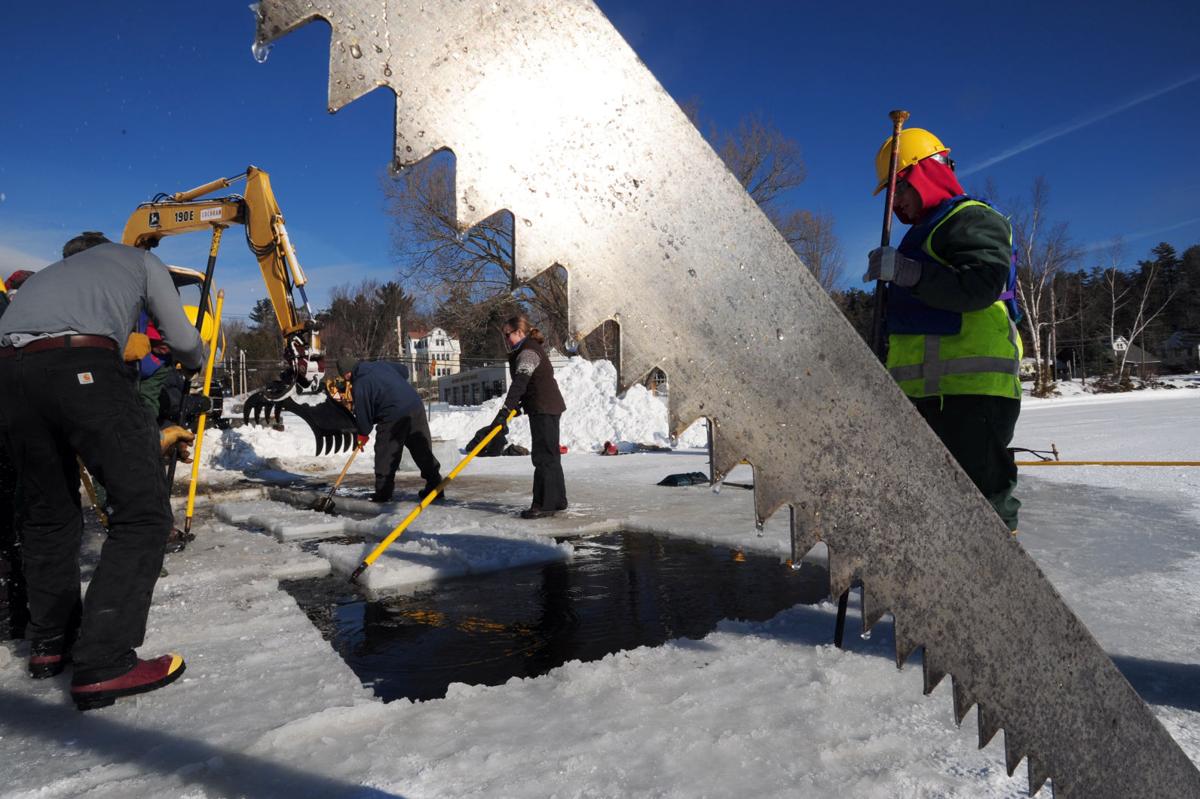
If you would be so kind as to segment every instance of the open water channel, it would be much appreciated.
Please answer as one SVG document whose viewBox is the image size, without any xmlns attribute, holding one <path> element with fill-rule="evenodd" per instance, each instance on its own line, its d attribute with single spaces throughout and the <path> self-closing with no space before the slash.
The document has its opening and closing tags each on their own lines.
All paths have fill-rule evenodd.
<svg viewBox="0 0 1200 799">
<path fill-rule="evenodd" d="M 641 533 L 616 533 L 570 540 L 576 551 L 572 560 L 447 580 L 410 594 L 368 601 L 353 593 L 341 578 L 298 581 L 283 584 L 358 676 L 384 700 L 403 698 L 419 700 L 443 697 L 450 683 L 498 685 L 513 677 L 534 677 L 572 660 L 592 661 L 617 651 L 660 644 L 675 637 L 700 638 L 712 631 L 721 619 L 764 620 L 797 603 L 817 603 L 829 596 L 828 573 L 809 562 L 794 569 L 772 557 L 742 553 L 686 540 Z"/>
</svg>

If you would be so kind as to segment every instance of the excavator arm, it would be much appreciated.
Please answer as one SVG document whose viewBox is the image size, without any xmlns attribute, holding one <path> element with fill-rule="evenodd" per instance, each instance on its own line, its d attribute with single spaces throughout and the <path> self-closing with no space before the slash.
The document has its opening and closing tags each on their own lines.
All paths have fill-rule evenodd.
<svg viewBox="0 0 1200 799">
<path fill-rule="evenodd" d="M 250 395 L 243 408 L 244 420 L 264 421 L 284 409 L 296 411 L 312 428 L 317 440 L 317 455 L 324 449 L 331 452 L 344 448 L 333 444 L 353 439 L 353 421 L 340 405 L 330 403 L 336 407 L 305 406 L 290 399 L 298 392 L 321 392 L 324 367 L 318 327 L 305 290 L 307 279 L 295 253 L 267 172 L 251 165 L 243 174 L 221 178 L 186 191 L 158 195 L 154 200 L 140 205 L 128 219 L 122 238 L 124 244 L 152 250 L 164 237 L 209 231 L 212 235 L 210 267 L 215 260 L 223 231 L 234 225 L 242 226 L 247 246 L 257 260 L 283 339 L 283 358 L 287 366 L 278 379 L 262 391 Z M 244 193 L 215 197 L 207 196 L 244 181 Z M 205 306 L 210 285 L 202 289 L 201 307 Z"/>
</svg>

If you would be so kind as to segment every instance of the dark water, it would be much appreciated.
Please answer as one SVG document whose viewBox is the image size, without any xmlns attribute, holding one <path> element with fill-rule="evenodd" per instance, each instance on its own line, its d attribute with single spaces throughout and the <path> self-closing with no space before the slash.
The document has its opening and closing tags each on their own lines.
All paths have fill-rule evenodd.
<svg viewBox="0 0 1200 799">
<path fill-rule="evenodd" d="M 796 571 L 770 557 L 736 554 L 725 548 L 645 534 L 617 533 L 573 541 L 577 553 L 572 562 L 521 568 L 447 581 L 413 595 L 368 602 L 345 593 L 341 580 L 301 581 L 284 584 L 358 676 L 385 701 L 402 697 L 416 700 L 443 697 L 449 683 L 500 685 L 512 677 L 538 676 L 570 660 L 592 661 L 611 653 L 680 637 L 699 638 L 712 631 L 721 619 L 764 620 L 797 603 L 816 603 L 828 596 L 828 575 L 823 569 L 805 563 Z"/>
</svg>

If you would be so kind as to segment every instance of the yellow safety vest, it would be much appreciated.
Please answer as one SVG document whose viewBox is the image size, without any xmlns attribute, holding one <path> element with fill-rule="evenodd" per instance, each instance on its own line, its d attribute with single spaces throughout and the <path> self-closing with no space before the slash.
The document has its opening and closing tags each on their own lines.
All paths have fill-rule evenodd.
<svg viewBox="0 0 1200 799">
<path fill-rule="evenodd" d="M 948 395 L 986 395 L 1020 399 L 1019 365 L 1023 354 L 1023 345 L 1004 301 L 998 300 L 987 308 L 962 313 L 962 324 L 958 333 L 946 335 L 922 334 L 893 334 L 889 336 L 889 348 L 886 366 L 905 394 L 914 398 Z M 932 260 L 945 266 L 950 265 L 933 251 L 931 244 L 935 232 L 961 209 L 978 204 L 993 210 L 985 203 L 968 199 L 955 207 L 930 231 L 921 248 Z"/>
</svg>

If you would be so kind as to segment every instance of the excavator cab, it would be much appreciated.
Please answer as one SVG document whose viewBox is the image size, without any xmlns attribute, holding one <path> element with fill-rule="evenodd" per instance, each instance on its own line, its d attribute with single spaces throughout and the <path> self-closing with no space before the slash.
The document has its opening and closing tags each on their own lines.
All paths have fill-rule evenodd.
<svg viewBox="0 0 1200 799">
<path fill-rule="evenodd" d="M 196 321 L 205 275 L 197 270 L 169 264 L 167 267 L 177 291 L 179 292 L 184 313 L 194 325 Z M 202 340 L 207 344 L 211 342 L 214 313 L 210 294 L 207 299 L 204 321 L 200 332 Z M 226 345 L 224 332 L 222 329 L 218 343 L 218 358 L 223 357 Z"/>
</svg>

